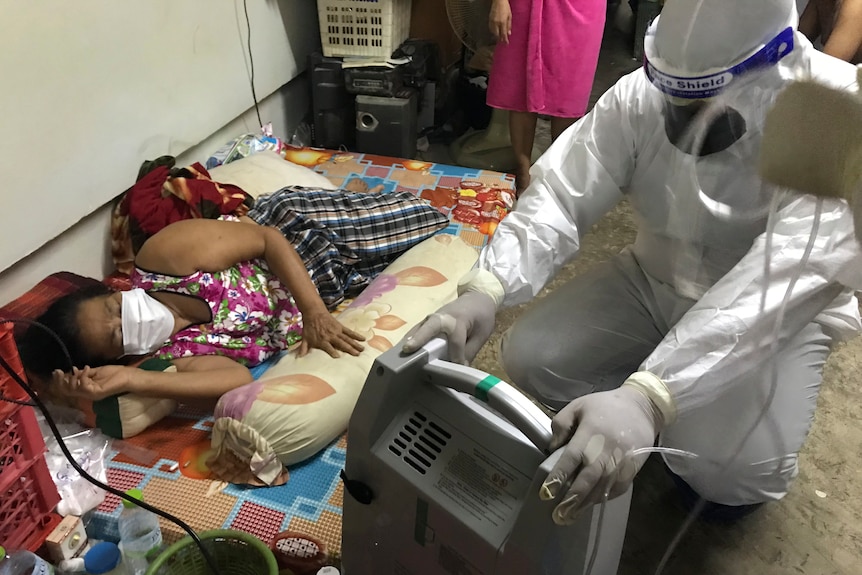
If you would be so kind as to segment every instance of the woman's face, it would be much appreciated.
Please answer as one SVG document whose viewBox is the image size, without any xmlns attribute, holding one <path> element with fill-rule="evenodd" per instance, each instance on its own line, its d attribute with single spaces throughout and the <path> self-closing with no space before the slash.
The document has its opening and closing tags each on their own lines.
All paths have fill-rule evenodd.
<svg viewBox="0 0 862 575">
<path fill-rule="evenodd" d="M 119 291 L 108 295 L 93 298 L 82 303 L 79 308 L 77 317 L 79 326 L 81 343 L 95 356 L 111 360 L 124 356 L 121 314 L 122 295 Z"/>
</svg>

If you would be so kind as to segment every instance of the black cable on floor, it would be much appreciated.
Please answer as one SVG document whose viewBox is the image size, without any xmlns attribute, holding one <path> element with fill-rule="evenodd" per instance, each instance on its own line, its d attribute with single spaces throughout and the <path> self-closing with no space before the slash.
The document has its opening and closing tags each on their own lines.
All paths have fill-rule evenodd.
<svg viewBox="0 0 862 575">
<path fill-rule="evenodd" d="M 21 400 L 10 398 L 0 394 L 0 401 L 14 404 L 23 406 L 36 407 L 35 403 L 31 401 Z"/>
</svg>

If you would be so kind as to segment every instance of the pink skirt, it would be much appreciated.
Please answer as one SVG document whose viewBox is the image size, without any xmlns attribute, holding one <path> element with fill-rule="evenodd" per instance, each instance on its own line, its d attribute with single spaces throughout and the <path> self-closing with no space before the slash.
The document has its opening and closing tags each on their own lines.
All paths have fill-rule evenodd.
<svg viewBox="0 0 862 575">
<path fill-rule="evenodd" d="M 515 111 L 540 113 L 556 117 L 577 118 L 586 114 L 599 56 L 606 15 L 607 0 L 509 0 L 512 12 L 512 30 L 509 43 L 496 45 L 486 101 L 492 107 Z"/>
</svg>

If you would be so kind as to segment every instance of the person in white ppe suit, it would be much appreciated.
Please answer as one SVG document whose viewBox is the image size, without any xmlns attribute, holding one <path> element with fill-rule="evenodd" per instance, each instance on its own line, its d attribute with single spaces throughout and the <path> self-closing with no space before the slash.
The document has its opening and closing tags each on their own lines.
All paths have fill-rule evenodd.
<svg viewBox="0 0 862 575">
<path fill-rule="evenodd" d="M 683 490 L 706 499 L 716 518 L 738 516 L 760 504 L 783 497 L 797 473 L 797 456 L 812 422 L 823 368 L 833 342 L 862 330 L 855 296 L 837 279 L 842 268 L 862 265 L 846 201 L 828 198 L 819 210 L 812 196 L 788 195 L 774 210 L 772 234 L 765 234 L 775 190 L 759 179 L 757 156 L 765 113 L 781 90 L 801 73 L 843 90 L 855 86 L 855 68 L 818 52 L 796 30 L 797 16 L 794 0 L 668 0 L 646 37 L 646 67 L 626 76 L 602 96 L 592 111 L 563 134 L 531 169 L 531 183 L 481 254 L 477 268 L 461 281 L 459 298 L 430 316 L 409 334 L 402 351 L 409 354 L 438 334 L 447 335 L 451 360 L 465 362 L 473 358 L 492 333 L 497 309 L 531 300 L 580 249 L 582 238 L 595 222 L 626 196 L 637 214 L 637 241 L 617 257 L 555 290 L 519 319 L 501 340 L 500 361 L 513 383 L 555 410 L 552 449 L 565 448 L 539 495 L 556 501 L 553 520 L 564 525 L 609 490 L 611 498 L 625 492 L 644 460 L 626 454 L 658 444 L 698 454 L 696 460 L 664 455 L 665 462 Z M 695 143 L 686 138 L 705 104 L 731 92 L 733 96 L 702 127 Z M 777 343 L 777 357 L 769 355 L 780 311 L 784 311 Z M 778 370 L 774 397 L 769 401 L 772 367 Z M 808 245 L 814 221 L 818 221 L 813 246 Z M 783 302 L 790 282 L 793 294 Z"/>
</svg>

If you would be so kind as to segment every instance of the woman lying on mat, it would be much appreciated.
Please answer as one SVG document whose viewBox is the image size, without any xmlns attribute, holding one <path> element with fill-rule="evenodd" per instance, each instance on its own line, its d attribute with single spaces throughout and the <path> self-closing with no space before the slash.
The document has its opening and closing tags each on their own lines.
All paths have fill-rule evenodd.
<svg viewBox="0 0 862 575">
<path fill-rule="evenodd" d="M 338 245 L 327 252 L 325 238 L 295 230 L 291 237 L 286 230 L 255 223 L 263 220 L 278 224 L 273 214 L 290 201 L 289 193 L 260 198 L 247 218 L 236 221 L 193 219 L 172 223 L 146 241 L 136 257 L 131 291 L 113 292 L 104 287 L 87 288 L 58 300 L 37 320 L 58 334 L 67 348 L 73 364 L 51 336 L 37 326 L 29 328 L 20 343 L 22 360 L 28 372 L 50 382 L 60 394 L 85 397 L 94 400 L 126 392 L 183 401 L 213 399 L 252 380 L 249 369 L 299 341 L 300 356 L 317 347 L 337 358 L 342 352 L 358 356 L 363 338 L 337 321 L 329 312 L 343 297 L 356 295 L 392 258 L 446 225 L 446 217 L 409 194 L 388 194 L 376 199 L 365 194 L 353 200 L 353 214 L 340 212 L 344 234 L 364 234 L 364 238 L 331 236 Z M 128 357 L 151 355 L 172 361 L 177 372 L 153 372 L 120 365 Z M 302 190 L 304 202 L 312 201 L 316 191 Z M 314 263 L 325 257 L 337 270 Z M 348 274 L 335 273 L 348 265 L 350 256 L 354 258 Z M 321 217 L 308 226 L 320 233 Z M 376 209 L 367 208 L 370 201 L 378 201 Z M 381 217 L 398 217 L 397 223 Z M 374 258 L 367 253 L 376 248 Z"/>
</svg>

